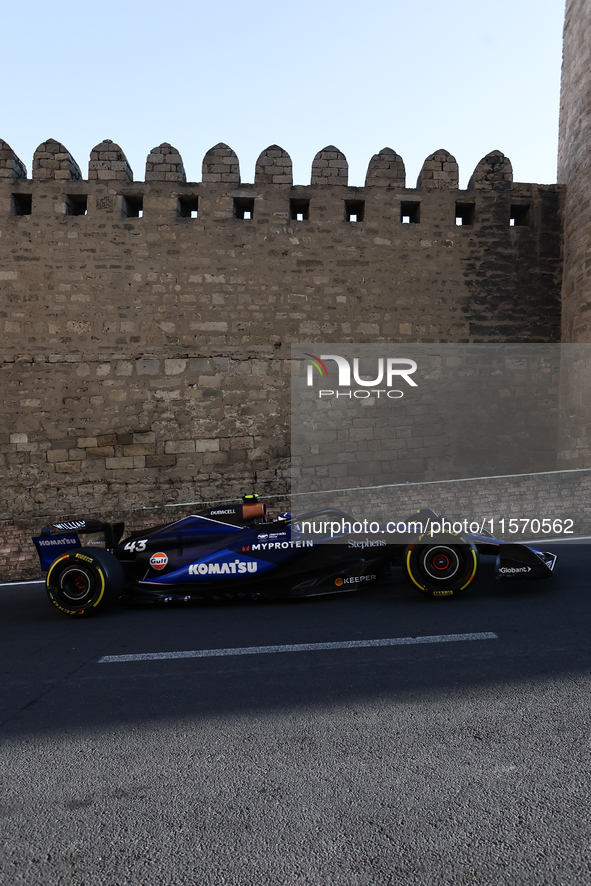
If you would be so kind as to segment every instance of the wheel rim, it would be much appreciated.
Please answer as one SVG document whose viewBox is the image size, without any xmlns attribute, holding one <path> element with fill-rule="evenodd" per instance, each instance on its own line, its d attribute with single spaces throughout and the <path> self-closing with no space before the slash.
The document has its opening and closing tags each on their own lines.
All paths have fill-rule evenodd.
<svg viewBox="0 0 591 886">
<path fill-rule="evenodd" d="M 93 575 L 82 566 L 75 564 L 65 568 L 59 577 L 58 586 L 61 595 L 65 602 L 79 606 L 88 602 L 94 595 L 96 588 L 96 582 Z"/>
<path fill-rule="evenodd" d="M 462 565 L 460 557 L 457 551 L 453 547 L 441 545 L 427 550 L 422 559 L 422 567 L 425 573 L 429 578 L 439 582 L 447 582 L 453 579 L 458 573 Z"/>
</svg>

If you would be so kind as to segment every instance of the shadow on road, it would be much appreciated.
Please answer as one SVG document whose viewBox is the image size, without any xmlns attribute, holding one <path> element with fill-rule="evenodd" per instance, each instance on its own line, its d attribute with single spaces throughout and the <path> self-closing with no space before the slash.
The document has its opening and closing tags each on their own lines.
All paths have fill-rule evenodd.
<svg viewBox="0 0 591 886">
<path fill-rule="evenodd" d="M 589 546 L 560 546 L 557 574 L 548 581 L 494 581 L 491 564 L 484 564 L 480 578 L 462 599 L 425 600 L 395 572 L 395 582 L 362 593 L 297 601 L 258 603 L 245 602 L 135 607 L 118 605 L 100 617 L 72 621 L 51 608 L 41 584 L 0 587 L 0 674 L 0 724 L 5 736 L 50 731 L 104 730 L 127 724 L 192 717 L 208 717 L 291 708 L 339 705 L 351 706 L 367 698 L 401 702 L 421 695 L 478 691 L 478 687 L 496 685 L 502 694 L 504 684 L 588 671 L 591 665 L 587 626 L 591 615 L 588 572 Z M 455 634 L 494 631 L 499 639 L 420 645 L 99 664 L 100 656 L 157 652 Z"/>
</svg>

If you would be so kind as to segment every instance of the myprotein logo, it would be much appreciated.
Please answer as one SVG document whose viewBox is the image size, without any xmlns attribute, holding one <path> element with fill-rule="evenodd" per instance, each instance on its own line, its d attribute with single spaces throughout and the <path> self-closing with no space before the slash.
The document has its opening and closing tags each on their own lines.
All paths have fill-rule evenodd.
<svg viewBox="0 0 591 886">
<path fill-rule="evenodd" d="M 329 398 L 368 399 L 372 397 L 394 399 L 402 398 L 407 387 L 418 387 L 417 382 L 411 377 L 418 369 L 417 363 L 410 358 L 379 357 L 370 377 L 362 377 L 359 357 L 350 359 L 336 354 L 321 354 L 319 358 L 310 354 L 305 354 L 307 362 L 307 387 L 315 387 L 315 370 L 321 382 L 325 386 L 318 390 L 319 399 Z M 332 380 L 332 388 L 327 386 Z"/>
<path fill-rule="evenodd" d="M 257 544 L 253 543 L 251 546 L 253 551 L 265 550 L 286 550 L 296 548 L 313 547 L 315 543 L 311 540 L 305 540 L 299 541 L 282 541 L 268 542 Z"/>
</svg>

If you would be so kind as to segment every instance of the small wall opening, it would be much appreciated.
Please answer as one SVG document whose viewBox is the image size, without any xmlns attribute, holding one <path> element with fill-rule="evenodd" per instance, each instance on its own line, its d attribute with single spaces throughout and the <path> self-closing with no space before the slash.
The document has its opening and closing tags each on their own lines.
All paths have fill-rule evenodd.
<svg viewBox="0 0 591 886">
<path fill-rule="evenodd" d="M 11 194 L 11 213 L 18 216 L 32 215 L 32 194 Z"/>
<path fill-rule="evenodd" d="M 73 216 L 83 216 L 87 214 L 87 195 L 81 195 L 78 194 L 74 195 L 66 195 L 65 199 L 66 211 L 66 215 Z"/>
<path fill-rule="evenodd" d="M 510 210 L 510 226 L 529 226 L 530 206 L 527 204 L 519 204 L 517 205 L 511 205 Z"/>
<path fill-rule="evenodd" d="M 400 209 L 400 217 L 401 223 L 420 223 L 420 202 L 416 201 L 411 202 L 401 202 Z"/>
<path fill-rule="evenodd" d="M 234 198 L 234 217 L 239 219 L 248 220 L 252 220 L 254 213 L 254 198 Z"/>
<path fill-rule="evenodd" d="M 467 203 L 457 202 L 455 205 L 455 225 L 473 225 L 475 216 L 475 205 L 472 203 Z"/>
<path fill-rule="evenodd" d="M 290 199 L 290 219 L 298 221 L 305 221 L 309 220 L 310 199 Z"/>
<path fill-rule="evenodd" d="M 345 220 L 349 222 L 362 222 L 364 219 L 365 205 L 365 201 L 354 200 L 356 201 L 349 200 L 345 200 Z"/>
<path fill-rule="evenodd" d="M 123 196 L 122 201 L 122 216 L 128 218 L 139 218 L 143 216 L 143 195 L 135 195 L 131 196 Z"/>
<path fill-rule="evenodd" d="M 178 203 L 178 216 L 184 218 L 198 218 L 198 196 L 188 196 L 186 197 L 180 197 Z"/>
</svg>

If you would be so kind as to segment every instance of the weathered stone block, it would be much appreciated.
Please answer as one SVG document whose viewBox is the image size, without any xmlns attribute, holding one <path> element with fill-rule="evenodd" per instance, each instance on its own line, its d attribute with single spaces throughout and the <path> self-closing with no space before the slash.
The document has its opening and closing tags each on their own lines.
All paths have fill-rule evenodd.
<svg viewBox="0 0 591 886">
<path fill-rule="evenodd" d="M 105 458 L 105 466 L 107 470 L 120 470 L 129 469 L 134 467 L 134 461 L 133 457 L 125 456 L 119 457 Z"/>
<path fill-rule="evenodd" d="M 115 453 L 114 446 L 104 445 L 106 446 L 99 446 L 95 448 L 90 448 L 86 449 L 87 458 L 94 459 L 105 458 L 110 457 L 114 457 Z"/>
<path fill-rule="evenodd" d="M 152 444 L 156 442 L 156 434 L 151 431 L 147 432 L 138 432 L 133 434 L 133 444 Z"/>
<path fill-rule="evenodd" d="M 54 468 L 57 473 L 68 474 L 73 474 L 79 472 L 81 469 L 81 461 L 69 461 L 67 462 L 61 462 L 55 463 Z"/>
<path fill-rule="evenodd" d="M 185 370 L 187 361 L 183 359 L 165 359 L 164 364 L 165 375 L 170 376 L 176 376 L 182 374 Z"/>
<path fill-rule="evenodd" d="M 138 376 L 143 375 L 157 375 L 160 370 L 160 362 L 158 359 L 150 358 L 143 358 L 136 360 L 136 371 Z"/>
<path fill-rule="evenodd" d="M 170 454 L 191 453 L 195 452 L 195 441 L 191 440 L 177 440 L 175 441 L 167 441 L 165 444 L 165 453 Z"/>
<path fill-rule="evenodd" d="M 123 447 L 123 452 L 124 456 L 138 456 L 155 454 L 155 444 L 131 444 Z"/>
<path fill-rule="evenodd" d="M 146 455 L 146 468 L 155 468 L 174 467 L 176 463 L 176 456 L 171 454 L 169 455 Z"/>
<path fill-rule="evenodd" d="M 195 451 L 199 453 L 208 452 L 212 452 L 219 451 L 220 447 L 220 441 L 217 439 L 212 439 L 210 440 L 199 440 L 195 441 Z"/>
</svg>

